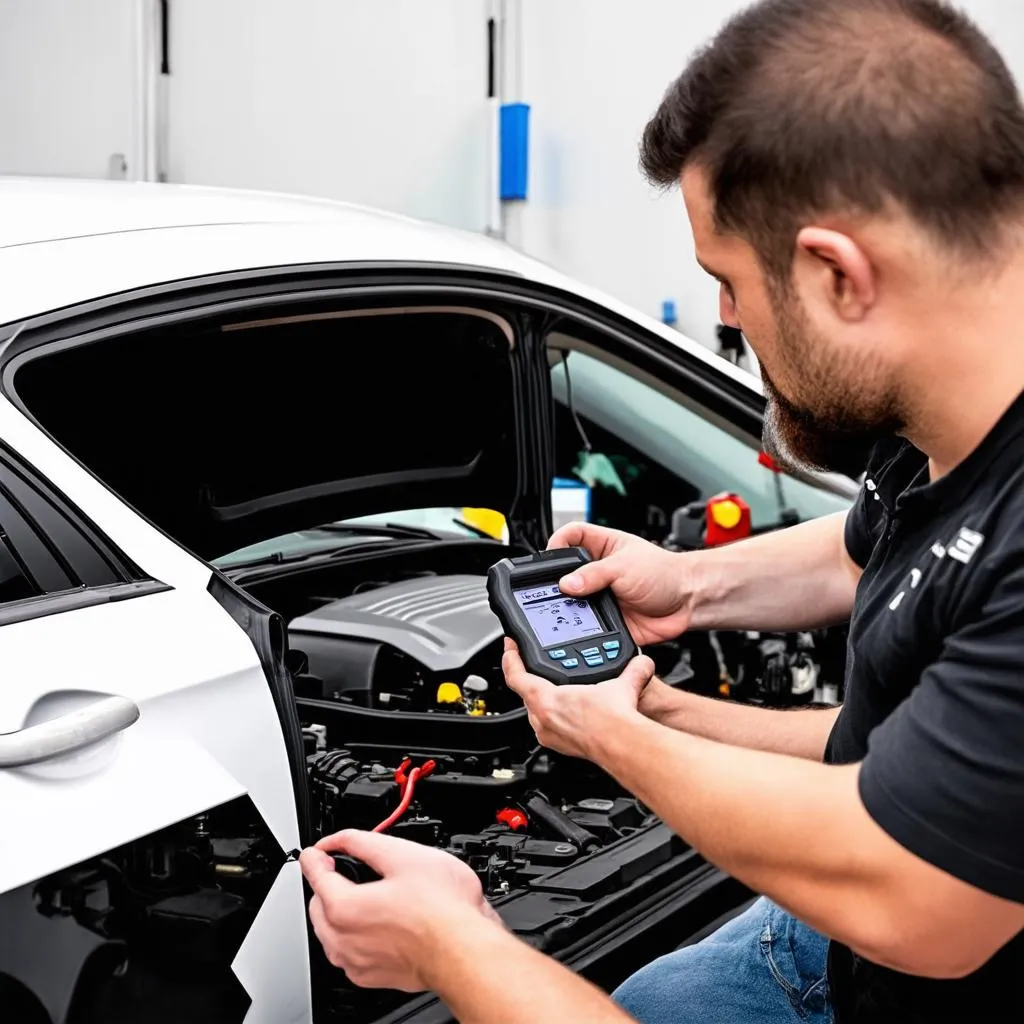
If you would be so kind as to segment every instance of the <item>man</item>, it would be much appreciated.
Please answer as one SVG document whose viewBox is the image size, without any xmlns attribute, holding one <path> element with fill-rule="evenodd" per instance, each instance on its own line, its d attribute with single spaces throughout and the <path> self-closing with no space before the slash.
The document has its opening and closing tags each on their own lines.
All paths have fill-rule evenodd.
<svg viewBox="0 0 1024 1024">
<path fill-rule="evenodd" d="M 672 86 L 645 132 L 641 162 L 658 184 L 680 183 L 701 264 L 721 282 L 722 321 L 743 329 L 760 362 L 767 402 L 766 443 L 787 461 L 853 472 L 870 456 L 864 489 L 851 512 L 717 550 L 673 555 L 633 537 L 592 526 L 567 526 L 550 543 L 584 544 L 598 560 L 561 584 L 577 596 L 612 585 L 639 644 L 707 628 L 797 629 L 851 619 L 846 701 L 841 711 L 767 711 L 679 693 L 653 679 L 649 660 L 638 657 L 617 680 L 590 687 L 556 687 L 527 674 L 511 643 L 503 666 L 543 745 L 598 763 L 713 862 L 767 897 L 714 936 L 643 969 L 609 999 L 509 936 L 494 922 L 468 869 L 443 855 L 383 837 L 344 833 L 319 845 L 351 851 L 382 870 L 386 881 L 355 890 L 330 874 L 324 853 L 307 850 L 304 865 L 317 893 L 310 911 L 325 948 L 363 984 L 435 989 L 463 1022 L 609 1022 L 637 1018 L 649 1024 L 766 1021 L 910 1022 L 1024 1020 L 1024 216 L 1024 109 L 1002 60 L 971 23 L 936 0 L 763 0 L 733 20 Z M 509 983 L 531 996 L 520 1006 L 502 1002 Z M 493 982 L 476 965 L 501 960 Z"/>
</svg>

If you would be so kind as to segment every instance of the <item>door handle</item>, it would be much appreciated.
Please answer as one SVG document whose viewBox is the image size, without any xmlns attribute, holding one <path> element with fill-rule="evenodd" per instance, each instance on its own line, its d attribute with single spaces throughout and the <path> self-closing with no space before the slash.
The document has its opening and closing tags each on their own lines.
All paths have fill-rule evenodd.
<svg viewBox="0 0 1024 1024">
<path fill-rule="evenodd" d="M 135 702 L 122 696 L 111 696 L 96 701 L 85 707 L 53 719 L 12 733 L 0 734 L 0 768 L 22 767 L 51 759 L 74 752 L 126 729 L 140 717 L 140 710 Z"/>
</svg>

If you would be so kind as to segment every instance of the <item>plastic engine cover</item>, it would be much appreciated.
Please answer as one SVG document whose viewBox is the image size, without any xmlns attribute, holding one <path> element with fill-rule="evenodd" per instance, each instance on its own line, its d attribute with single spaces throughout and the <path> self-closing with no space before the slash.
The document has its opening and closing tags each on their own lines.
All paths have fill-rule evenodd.
<svg viewBox="0 0 1024 1024">
<path fill-rule="evenodd" d="M 291 634 L 312 633 L 380 641 L 400 650 L 433 671 L 457 670 L 482 649 L 502 636 L 502 627 L 488 606 L 485 576 L 452 575 L 417 579 L 393 583 L 329 603 L 313 612 L 294 619 L 289 626 Z"/>
</svg>

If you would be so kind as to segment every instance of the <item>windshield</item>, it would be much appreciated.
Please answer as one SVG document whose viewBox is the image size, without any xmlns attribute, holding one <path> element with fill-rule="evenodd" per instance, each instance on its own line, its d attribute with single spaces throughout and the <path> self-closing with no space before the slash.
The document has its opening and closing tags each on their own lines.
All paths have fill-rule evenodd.
<svg viewBox="0 0 1024 1024">
<path fill-rule="evenodd" d="M 847 493 L 838 493 L 825 484 L 778 475 L 758 462 L 759 447 L 751 439 L 743 439 L 713 421 L 702 408 L 687 405 L 618 368 L 582 352 L 576 350 L 551 368 L 552 391 L 562 413 L 563 455 L 571 455 L 572 463 L 562 466 L 563 474 L 598 485 L 593 496 L 618 491 L 626 502 L 633 495 L 635 504 L 666 501 L 671 493 L 680 505 L 684 500 L 705 499 L 724 491 L 739 494 L 750 504 L 754 529 L 769 529 L 784 524 L 783 510 L 790 510 L 801 522 L 848 508 L 856 487 L 847 480 Z M 587 452 L 579 431 L 580 420 L 586 426 L 592 449 Z M 575 420 L 568 413 L 567 368 Z M 612 526 L 629 529 L 632 523 L 608 522 Z M 608 506 L 617 512 L 623 502 Z"/>
<path fill-rule="evenodd" d="M 473 521 L 472 510 L 457 508 L 430 508 L 409 510 L 358 517 L 281 535 L 249 545 L 213 560 L 212 564 L 224 569 L 249 564 L 270 563 L 297 560 L 379 540 L 437 539 L 479 537 L 481 531 Z"/>
<path fill-rule="evenodd" d="M 781 525 L 785 509 L 802 521 L 848 508 L 852 497 L 811 481 L 779 476 L 758 463 L 756 446 L 712 422 L 697 406 L 689 407 L 634 377 L 578 350 L 568 357 L 575 415 L 585 424 L 595 443 L 591 451 L 580 451 L 578 427 L 567 407 L 565 367 L 559 362 L 551 370 L 552 389 L 563 416 L 561 427 L 567 461 L 557 466 L 552 490 L 555 526 L 570 518 L 586 518 L 633 532 L 646 533 L 630 510 L 635 505 L 646 516 L 651 500 L 679 502 L 700 499 L 725 491 L 738 493 L 750 504 L 754 529 L 768 529 Z M 370 543 L 400 543 L 423 539 L 508 538 L 507 526 L 500 514 L 481 509 L 440 507 L 404 510 L 352 518 L 263 540 L 213 560 L 221 568 L 298 560 Z M 565 490 L 565 483 L 586 486 L 586 500 L 577 499 L 578 491 Z M 665 508 L 664 525 L 655 539 L 663 540 L 672 508 Z"/>
</svg>

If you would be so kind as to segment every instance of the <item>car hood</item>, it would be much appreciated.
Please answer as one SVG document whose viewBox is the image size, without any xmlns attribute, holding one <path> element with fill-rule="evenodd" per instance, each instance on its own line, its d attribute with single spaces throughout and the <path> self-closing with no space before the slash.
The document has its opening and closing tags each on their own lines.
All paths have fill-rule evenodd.
<svg viewBox="0 0 1024 1024">
<path fill-rule="evenodd" d="M 251 325 L 216 321 L 121 334 L 96 343 L 32 349 L 15 358 L 4 377 L 19 404 L 53 437 L 127 502 L 194 553 L 211 560 L 263 539 L 351 517 L 421 507 L 486 507 L 508 515 L 516 498 L 520 476 L 516 453 L 516 405 L 509 335 L 503 323 L 474 311 L 442 309 L 427 312 L 381 310 L 372 316 L 272 321 Z"/>
</svg>

